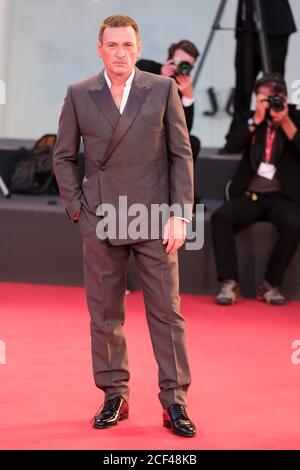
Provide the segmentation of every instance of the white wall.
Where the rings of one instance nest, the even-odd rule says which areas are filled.
[[[5,119],[0,130],[1,136],[36,138],[46,132],[56,132],[57,122],[67,83],[79,80],[95,73],[101,68],[101,63],[97,56],[96,45],[99,22],[107,16],[118,12],[127,14],[136,19],[140,26],[143,45],[143,57],[163,61],[169,44],[185,37],[195,42],[201,51],[209,33],[219,2],[219,0],[78,0],[5,0],[10,2],[10,28],[5,37],[10,39],[5,50],[9,57],[5,70],[7,86],[7,103],[5,107]],[[233,32],[217,32],[197,87],[196,102],[197,114],[193,131],[200,136],[205,146],[221,146],[230,120],[222,110],[215,118],[202,117],[202,112],[209,107],[205,89],[212,85],[216,88],[221,106],[224,106],[229,88],[234,85],[234,71],[233,64],[235,43]],[[298,59],[299,33],[292,35],[287,65],[287,77],[288,83],[300,77],[300,64]],[[222,23],[227,26],[234,26],[237,0],[228,0]],[[289,0],[300,30],[300,0]]]

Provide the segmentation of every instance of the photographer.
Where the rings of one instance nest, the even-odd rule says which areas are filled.
[[[263,70],[261,46],[258,34],[257,16],[253,0],[239,0],[237,8],[236,24],[235,75],[234,114],[227,135],[231,133],[235,126],[240,124],[244,113],[249,111],[251,105],[252,91],[257,75]],[[291,8],[288,0],[261,0],[260,4],[263,15],[264,27],[269,48],[271,72],[278,73],[284,76],[285,72],[285,66],[290,35],[297,31]],[[226,144],[225,147],[219,150],[219,154],[226,154],[231,152]]]
[[[163,64],[150,60],[140,60],[135,64],[140,70],[168,77],[173,77],[176,81],[184,110],[187,126],[190,136],[190,141],[192,149],[194,164],[194,170],[195,172],[196,162],[200,151],[201,145],[200,141],[197,137],[190,134],[193,125],[194,113],[194,92],[190,73],[199,55],[199,52],[195,44],[187,40],[182,40],[177,43],[172,44],[169,48],[168,52],[168,56],[166,60]],[[200,197],[199,199],[195,193],[194,199],[195,204],[200,203]]]
[[[222,284],[221,291],[216,299],[218,304],[227,305],[234,303],[239,294],[238,279],[238,263],[235,244],[235,234],[259,220],[269,221],[277,227],[279,236],[271,253],[264,280],[258,290],[257,299],[276,305],[282,305],[285,300],[279,289],[286,269],[298,247],[300,234],[300,112],[287,104],[287,87],[281,74],[268,74],[256,82],[254,91],[256,95],[256,111],[244,116],[244,122],[230,133],[227,140],[227,145],[231,152],[243,152],[242,159],[230,186],[230,201],[221,206],[212,216],[212,230],[218,277]]]

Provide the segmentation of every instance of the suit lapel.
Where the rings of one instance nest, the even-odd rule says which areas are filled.
[[[264,156],[266,141],[266,132],[267,126],[265,121],[263,121],[258,127],[255,134],[253,135],[252,140],[250,154],[252,167],[254,171],[255,172],[256,172],[258,167]]]
[[[104,70],[98,76],[98,85],[96,89],[89,90],[89,94],[97,106],[108,121],[114,129],[115,129],[121,116],[116,106],[104,76]]]
[[[271,158],[271,162],[276,166],[283,152],[283,148],[286,142],[286,137],[283,130],[279,128],[276,133],[276,135],[272,149]]]
[[[123,138],[137,115],[142,107],[146,98],[150,92],[151,88],[143,83],[143,73],[136,68],[135,71],[135,75],[128,98],[125,108],[115,128],[109,144],[105,153],[102,163],[105,163]]]

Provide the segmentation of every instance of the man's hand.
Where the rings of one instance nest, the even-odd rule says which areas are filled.
[[[267,97],[265,95],[259,94],[256,97],[256,110],[253,119],[257,125],[264,121],[265,117],[266,111],[269,107],[269,103],[266,101]]]
[[[161,70],[160,74],[167,77],[171,77],[174,76],[176,69],[173,59],[170,59],[166,61],[161,68]]]
[[[186,221],[174,217],[170,217],[167,222],[164,228],[164,234],[163,245],[167,244],[166,248],[166,252],[168,255],[174,253],[184,244],[186,236]]]
[[[193,96],[193,87],[191,77],[187,75],[181,74],[180,74],[176,76],[176,81],[179,89],[182,95],[182,97],[191,98],[192,100]]]
[[[294,123],[290,118],[289,115],[288,105],[289,104],[285,103],[284,111],[276,112],[271,109],[270,114],[274,123],[281,126],[286,135],[289,140],[293,139],[297,131],[297,128]]]
[[[281,111],[277,112],[272,109],[270,109],[270,116],[271,116],[274,123],[280,125],[282,125],[283,121],[288,117],[288,106],[286,102],[284,105],[284,109]]]
[[[74,215],[72,219],[73,222],[76,223],[79,221],[81,213],[81,210],[78,210]]]

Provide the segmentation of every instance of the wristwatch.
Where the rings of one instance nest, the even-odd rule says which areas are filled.
[[[247,121],[248,126],[252,126],[256,128],[257,126],[257,125],[252,117],[250,117]]]

